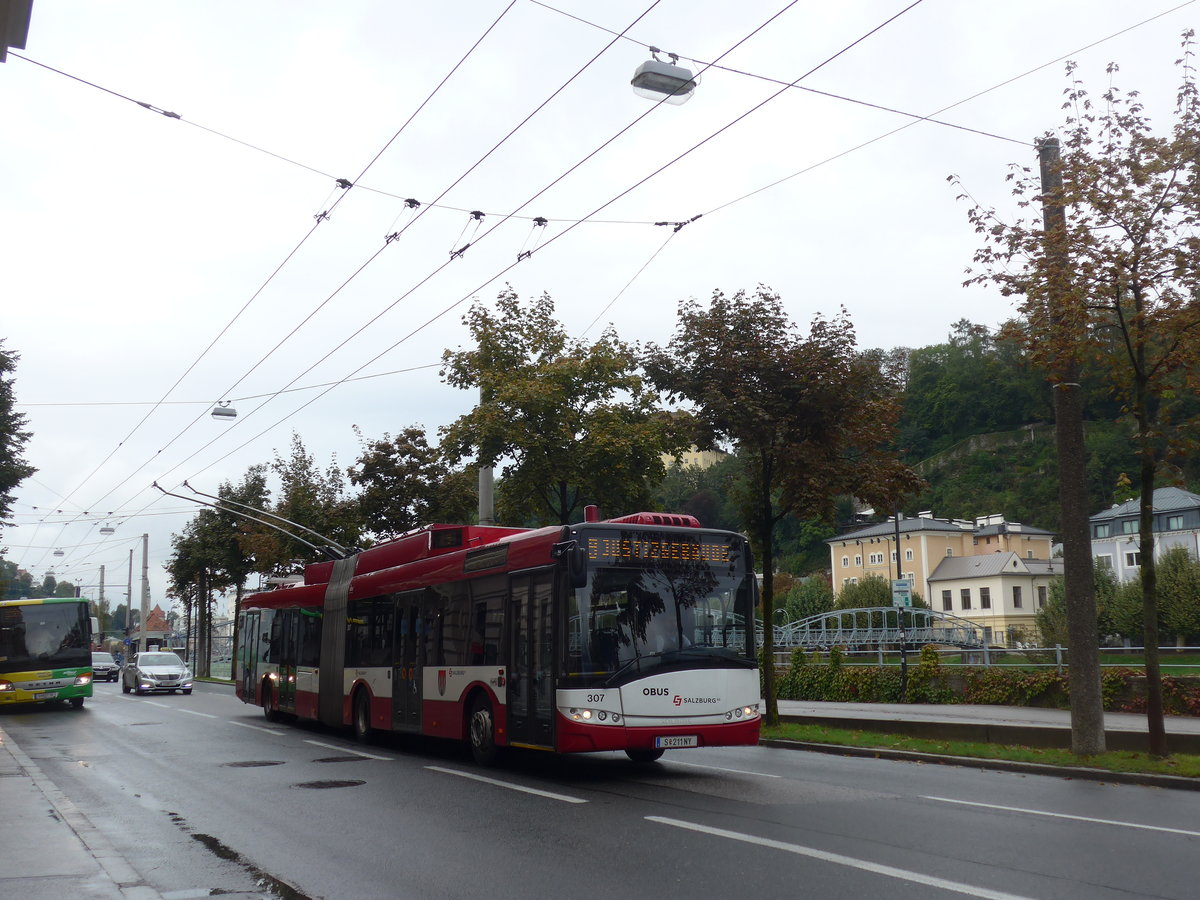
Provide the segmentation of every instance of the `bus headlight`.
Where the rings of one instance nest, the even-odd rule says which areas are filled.
[[[566,709],[560,708],[560,712],[566,715],[571,721],[584,722],[591,724],[619,724],[621,717],[619,713],[587,708],[577,708],[573,707]]]
[[[77,686],[88,685],[91,681],[93,677],[89,674],[81,674],[76,676],[74,683]]]
[[[755,704],[735,708],[727,712],[724,717],[728,721],[732,721],[740,719],[750,719],[758,717],[759,713],[759,704]]]
[[[5,680],[0,680],[0,692],[8,692],[15,691],[15,687],[12,682]]]

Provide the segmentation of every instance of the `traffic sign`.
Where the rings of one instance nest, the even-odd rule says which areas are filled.
[[[912,607],[912,583],[907,579],[893,579],[891,583],[892,591],[892,605],[895,607]]]

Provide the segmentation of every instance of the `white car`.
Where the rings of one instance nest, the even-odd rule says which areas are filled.
[[[192,675],[180,657],[173,652],[147,651],[131,656],[121,671],[122,691],[127,694],[132,691],[139,695],[150,692],[165,692],[174,693],[178,690],[185,694],[190,694],[193,688]]]

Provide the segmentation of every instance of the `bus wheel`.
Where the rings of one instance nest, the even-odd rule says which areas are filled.
[[[271,722],[276,722],[280,720],[280,715],[276,705],[274,693],[270,682],[266,681],[263,685],[263,709],[265,718]]]
[[[84,699],[85,698],[81,697],[70,698],[69,702],[70,706],[76,709],[82,709],[84,706]]]
[[[664,749],[652,748],[630,748],[625,751],[628,757],[633,761],[637,763],[646,763],[653,762],[661,758],[664,753]]]
[[[491,705],[487,698],[479,694],[471,704],[468,722],[468,738],[474,760],[478,765],[491,766],[497,762],[501,754],[501,748],[495,743],[495,723]]]
[[[352,727],[355,740],[360,743],[367,743],[371,739],[373,732],[371,724],[369,697],[367,691],[360,689],[355,695],[352,719]]]

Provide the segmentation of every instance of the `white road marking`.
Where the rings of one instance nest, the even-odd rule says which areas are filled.
[[[178,712],[184,713],[192,715],[214,719],[219,718],[218,716],[187,709],[177,709]]]
[[[719,771],[738,774],[746,774],[760,777],[775,778],[779,778],[784,777],[780,775],[764,773],[714,766],[692,763],[674,759],[663,761],[669,765],[678,765]]]
[[[174,709],[177,708],[168,704],[150,700],[143,700],[142,702],[146,704],[155,706],[166,709]]]
[[[993,890],[939,878],[924,874],[803,846],[678,820],[655,816],[646,816],[647,820],[675,827],[792,853],[830,863],[957,893],[986,900],[1030,900],[1022,896]]]
[[[931,796],[925,796],[923,799],[1011,812],[1067,819],[1072,820],[1107,825],[1200,837],[1200,832],[1196,831],[1097,818],[1023,808]]]
[[[313,740],[305,740],[305,742],[311,744],[336,750],[371,759],[387,761],[393,761],[394,758],[378,755],[368,753],[344,747],[345,746],[335,745]]]
[[[240,727],[245,727],[251,729],[260,731],[271,735],[282,736],[287,732],[266,728],[261,726],[253,725],[246,723],[232,721],[228,723]]]
[[[500,787],[569,803],[581,804],[589,802],[588,800],[550,792],[523,786],[467,772],[435,766],[426,766],[425,768],[434,771],[478,781]]]

